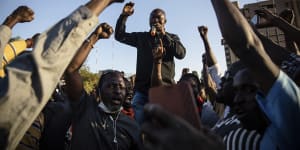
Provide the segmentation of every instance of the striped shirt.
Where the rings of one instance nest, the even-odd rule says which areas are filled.
[[[260,146],[261,136],[257,131],[253,130],[250,131],[244,128],[243,127],[238,119],[236,115],[230,114],[227,117],[217,122],[217,123],[212,129],[214,132],[222,137],[227,150],[255,150],[259,149]]]

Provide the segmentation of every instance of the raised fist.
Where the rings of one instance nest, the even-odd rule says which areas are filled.
[[[134,13],[134,9],[133,6],[134,8],[134,3],[133,2],[129,2],[127,3],[126,3],[123,9],[123,10],[122,14],[128,16],[132,15]]]
[[[17,19],[17,21],[21,23],[25,22],[29,22],[33,20],[34,18],[34,14],[33,10],[26,6],[19,6],[11,15],[11,17],[15,17],[13,18]]]
[[[114,31],[113,32],[113,28],[108,24],[106,23],[102,23],[95,29],[94,33],[98,35],[98,39],[108,39]]]
[[[205,26],[199,26],[198,28],[199,34],[200,32],[201,37],[206,37],[207,36],[208,28]]]

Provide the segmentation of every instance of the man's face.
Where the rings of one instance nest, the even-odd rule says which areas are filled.
[[[126,97],[126,90],[125,83],[122,76],[120,75],[113,75],[115,76],[106,77],[101,89],[100,90],[101,95],[101,99],[107,108],[112,111],[116,111],[119,110],[123,103]]]
[[[127,89],[126,99],[125,100],[123,104],[124,109],[128,109],[132,107],[131,100],[132,102],[133,96],[133,92],[132,87],[131,89]]]
[[[233,101],[235,94],[233,86],[233,77],[229,71],[225,73],[224,77],[222,77],[221,82],[221,87],[222,88],[218,89],[217,95],[217,99],[216,97],[217,102],[222,103],[229,106],[232,106]]]
[[[256,101],[256,96],[258,89],[256,82],[252,77],[252,76],[249,71],[245,71],[245,69],[240,71],[235,75],[233,82],[233,86],[235,90],[236,94],[233,103],[233,109],[239,119],[242,123],[245,128],[252,130],[257,130],[262,128],[264,122],[262,113]]]
[[[150,17],[149,24],[150,22],[150,27],[154,26],[158,32],[161,32],[164,27],[166,23],[166,18],[163,12],[158,10],[155,10],[157,11],[153,11],[150,15]]]

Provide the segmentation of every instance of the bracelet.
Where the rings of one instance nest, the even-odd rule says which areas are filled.
[[[89,39],[84,40],[88,43],[89,43],[89,44],[93,49],[94,47],[94,46],[91,41],[90,39]]]

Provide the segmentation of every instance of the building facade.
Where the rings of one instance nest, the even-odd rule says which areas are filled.
[[[236,1],[232,3],[239,8],[247,20],[250,21],[259,22],[259,21],[263,22],[263,18],[258,21],[256,16],[255,11],[260,9],[265,8],[277,15],[287,8],[294,10],[295,18],[293,25],[299,28],[300,28],[300,0],[264,0],[266,1],[261,1],[254,3],[244,5],[243,8],[240,8],[238,2]],[[258,29],[259,32],[265,36],[270,39],[275,43],[283,47],[286,47],[285,39],[284,34],[281,30],[276,27],[263,27]],[[228,67],[233,63],[237,61],[238,59],[223,39],[222,41],[222,45],[224,45],[226,59],[227,67]]]

